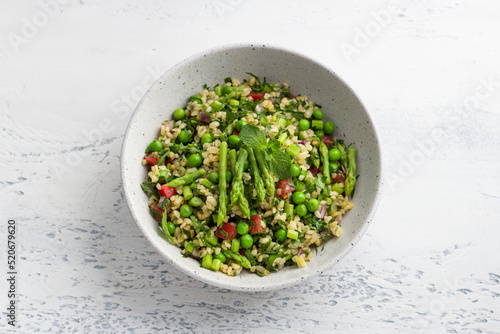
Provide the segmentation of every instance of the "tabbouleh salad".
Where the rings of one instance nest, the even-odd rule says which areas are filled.
[[[333,137],[335,126],[331,121],[325,122],[321,106],[309,100],[307,96],[294,96],[287,84],[271,84],[249,73],[249,79],[242,82],[230,77],[211,89],[205,85],[198,95],[191,96],[186,106],[173,112],[173,119],[161,123],[160,136],[148,145],[142,163],[149,168],[148,178],[141,187],[148,194],[151,213],[170,243],[180,248],[183,255],[199,259],[203,268],[235,276],[245,268],[261,276],[293,264],[302,269],[328,239],[342,236],[341,219],[354,206],[348,199],[353,196],[356,179],[356,149]]]

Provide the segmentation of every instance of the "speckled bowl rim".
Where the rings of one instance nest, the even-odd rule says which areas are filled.
[[[375,124],[365,104],[349,85],[337,74],[317,60],[291,49],[266,43],[232,43],[204,50],[184,59],[164,73],[146,92],[134,111],[127,126],[123,141],[121,152],[121,174],[124,193],[128,207],[138,227],[150,244],[171,264],[184,273],[205,283],[221,288],[238,291],[269,291],[287,288],[295,284],[302,283],[309,279],[320,275],[331,268],[349,253],[365,233],[376,212],[381,197],[383,184],[382,153],[381,145]],[[366,215],[367,219],[349,245],[345,247],[332,259],[316,269],[295,278],[289,279],[285,282],[276,280],[267,281],[265,285],[255,286],[246,286],[242,280],[234,280],[234,282],[228,283],[212,279],[202,274],[198,271],[192,271],[174,261],[163,249],[164,245],[159,245],[152,241],[150,233],[154,233],[146,229],[141,222],[139,215],[135,213],[134,203],[129,193],[137,189],[130,189],[126,179],[127,173],[125,166],[124,156],[129,143],[129,135],[131,131],[131,126],[138,116],[138,112],[149,93],[157,88],[165,77],[177,70],[211,54],[240,48],[266,48],[284,52],[311,62],[320,67],[341,82],[350,93],[357,99],[373,129],[373,136],[376,142],[378,161],[377,165],[379,178],[376,187],[374,199]]]

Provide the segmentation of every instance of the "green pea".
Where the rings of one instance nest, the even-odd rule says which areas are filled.
[[[228,95],[233,89],[233,87],[231,86],[224,86],[222,90],[222,94],[224,95]]]
[[[319,138],[323,137],[325,134],[326,133],[322,130],[316,130],[315,133],[315,135]]]
[[[307,176],[307,172],[303,170],[301,170],[299,174],[299,179],[302,175],[304,178],[304,180]]]
[[[212,143],[213,139],[212,135],[210,133],[206,133],[202,135],[201,140],[202,145],[206,143]]]
[[[226,171],[226,179],[227,183],[231,183],[233,179],[233,175],[231,171],[227,170],[229,171]]]
[[[340,159],[341,155],[341,153],[339,149],[334,148],[334,149],[329,150],[328,154],[329,156],[329,160],[332,161],[336,161]]]
[[[182,130],[179,134],[177,138],[178,138],[180,142],[185,144],[189,142],[191,138],[191,135],[184,130]]]
[[[219,182],[219,174],[216,172],[211,172],[208,177],[211,183],[212,182],[214,184],[218,184]]]
[[[291,167],[291,173],[293,178],[294,176],[294,178],[298,176],[299,175],[301,170],[299,166],[295,164],[292,164]]]
[[[227,259],[225,255],[221,252],[217,254],[214,254],[214,259],[217,259],[221,261],[221,263],[225,263]]]
[[[286,230],[282,228],[279,228],[275,233],[275,237],[277,242],[282,242],[286,240]]]
[[[309,129],[310,127],[310,123],[307,119],[303,119],[299,121],[298,127],[300,131],[305,131]]]
[[[250,229],[249,225],[245,222],[239,222],[237,226],[237,230],[238,234],[243,235],[247,234],[248,233]]]
[[[246,235],[242,235],[240,239],[241,245],[243,248],[248,249],[253,245],[253,239],[251,235],[249,234],[244,234]]]
[[[306,215],[307,213],[307,208],[305,204],[300,204],[296,206],[295,210],[298,215],[302,217]]]
[[[186,115],[185,110],[181,108],[177,109],[176,109],[173,114],[174,118],[174,119],[179,120],[183,119]]]
[[[306,135],[305,131],[300,131],[298,136],[300,140],[304,140],[306,139]]]
[[[188,167],[200,167],[202,164],[202,160],[203,160],[200,154],[196,153],[194,154],[192,154],[188,159],[188,163],[187,161]]]
[[[335,131],[335,127],[334,123],[330,122],[326,122],[324,125],[324,130],[325,134],[330,135]]]
[[[180,210],[181,216],[186,218],[192,215],[193,211],[192,207],[191,207],[188,205],[185,204],[181,206]],[[190,203],[192,200],[191,198],[191,200]]]
[[[260,118],[260,121],[262,126],[267,126],[265,125],[269,124],[269,120],[267,119],[268,118],[264,116]]]
[[[255,209],[251,209],[250,211],[250,215],[253,216],[258,214],[258,213]]]
[[[198,197],[194,197],[187,203],[191,206],[194,207],[198,207],[202,205],[203,203],[203,201]],[[182,214],[182,207],[186,206],[184,204],[181,208],[181,216]],[[192,212],[192,208],[188,206],[191,210],[191,214]],[[189,217],[191,215],[190,213]]]
[[[230,135],[228,139],[229,143],[232,147],[238,147],[241,142],[241,140],[239,136],[235,135]]]
[[[242,127],[248,124],[248,122],[242,120],[238,120],[235,125],[237,130],[240,132]]]
[[[171,236],[174,235],[176,227],[174,223],[172,222],[167,222],[167,228],[168,232]]]
[[[319,201],[317,199],[313,198],[314,199],[310,199],[307,204],[307,208],[310,212],[314,212],[318,210],[319,206]]]
[[[292,196],[292,199],[295,204],[300,204],[305,202],[306,201],[306,197],[304,193],[299,191],[295,191]]]
[[[324,114],[320,109],[316,109],[313,111],[313,115],[312,115],[314,119],[321,120],[324,118]]]
[[[151,151],[157,152],[162,150],[163,148],[163,147],[162,143],[158,140],[154,140],[148,145],[148,149]]]
[[[339,164],[332,162],[329,165],[329,169],[330,173],[336,173],[338,172],[340,168]]]

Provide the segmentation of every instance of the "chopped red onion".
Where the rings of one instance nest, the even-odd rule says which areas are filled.
[[[164,201],[168,201],[168,198],[164,196],[161,196],[158,202],[158,206],[162,206],[164,203]]]
[[[276,104],[276,99],[274,98],[269,98],[269,102],[270,100],[272,104]]]
[[[202,123],[210,123],[210,116],[205,114],[204,114],[203,110],[201,113],[200,111],[200,119]]]
[[[299,141],[298,144],[305,145],[306,144],[306,140],[302,140],[304,141]]]
[[[325,216],[327,212],[327,206],[325,205],[320,205],[318,209],[318,218],[323,219]]]

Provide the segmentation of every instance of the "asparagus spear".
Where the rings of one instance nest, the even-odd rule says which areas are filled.
[[[244,190],[242,177],[243,175],[244,165],[248,156],[246,149],[241,149],[238,155],[238,159],[235,165],[236,169],[234,179],[232,185],[232,189],[230,194],[231,206],[238,202],[240,209],[244,216],[250,218],[250,210],[248,201],[244,195]]]
[[[248,269],[251,268],[251,264],[247,258],[236,253],[230,250],[224,250],[222,251],[225,256],[234,260],[243,267]]]
[[[185,175],[179,178],[173,180],[169,183],[166,185],[169,187],[178,187],[187,184],[191,183],[200,177],[206,174],[206,171],[202,168],[201,168],[196,171],[192,173],[188,174]]]
[[[354,186],[356,182],[356,163],[355,159],[357,150],[354,148],[349,148],[347,157],[348,159],[348,164],[346,168],[347,176],[346,174],[345,187],[345,192],[346,196],[349,196],[352,192],[354,190]]]
[[[237,153],[235,149],[233,149],[228,152],[229,160],[231,167],[233,175],[236,175],[236,167],[237,157]]]
[[[271,174],[266,164],[264,153],[262,150],[255,150],[256,159],[258,163],[260,170],[261,171],[264,184],[267,191],[271,197],[274,197],[275,187],[273,176]]]
[[[328,149],[326,145],[323,141],[320,141],[319,146],[319,151],[320,153],[323,166],[323,176],[326,176],[326,184],[330,184],[331,182],[329,167],[329,158]]]
[[[227,200],[226,181],[227,159],[227,154],[228,156],[227,150],[228,144],[224,141],[220,143],[219,152],[219,193],[220,191],[219,198],[219,210],[217,218],[217,226],[221,227],[223,224],[227,214]]]
[[[264,201],[266,192],[264,185],[257,163],[254,151],[251,147],[247,147],[247,151],[249,156],[251,171],[254,177],[254,182],[257,192],[257,196],[260,201]]]
[[[338,143],[337,147],[341,153],[341,154],[340,160],[342,164],[346,169],[348,164],[347,158],[347,155],[344,146],[342,144]]]

